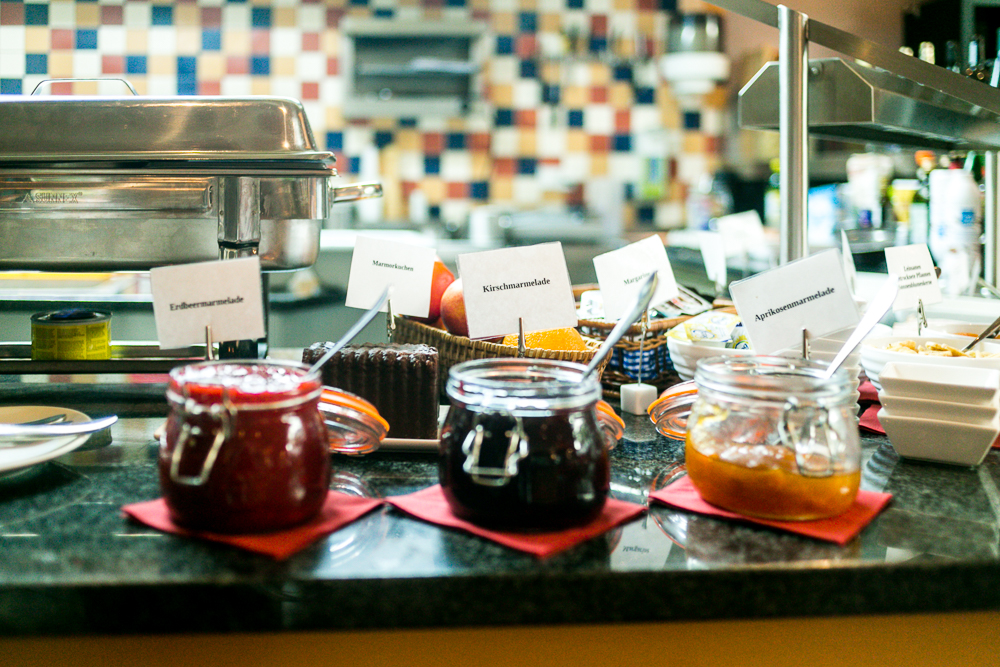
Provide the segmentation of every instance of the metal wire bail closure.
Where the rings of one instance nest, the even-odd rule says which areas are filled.
[[[794,451],[797,469],[800,475],[808,477],[818,477],[829,476],[835,474],[834,457],[827,440],[830,435],[827,410],[812,403],[804,404],[794,396],[789,396],[786,401],[777,424],[777,430],[782,445]]]
[[[524,430],[522,418],[514,415],[515,425],[508,433],[508,444],[502,467],[483,466],[479,464],[485,429],[479,421],[484,413],[476,413],[473,419],[474,427],[469,432],[463,442],[461,449],[466,457],[462,466],[473,482],[482,486],[498,487],[505,486],[518,472],[519,462],[528,457],[528,438]]]
[[[223,403],[203,407],[189,397],[185,397],[180,412],[183,421],[177,442],[171,455],[170,479],[179,484],[189,486],[202,486],[210,475],[222,446],[232,435],[232,426],[236,411],[227,391],[223,391]],[[215,435],[211,447],[202,464],[200,472],[196,475],[181,475],[179,469],[185,447],[193,437],[200,437],[204,431],[200,426],[192,425],[189,417],[205,414],[219,423],[219,428],[215,429]]]

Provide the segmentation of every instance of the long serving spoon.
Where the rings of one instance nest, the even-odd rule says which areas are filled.
[[[891,274],[873,298],[857,326],[837,353],[820,377],[824,379],[830,379],[835,372],[881,319],[893,304],[898,293],[898,276]]]
[[[997,318],[973,340],[960,351],[967,352],[983,340],[995,333],[1000,327],[1000,318]]]
[[[615,326],[595,354],[588,365],[581,379],[585,379],[594,372],[603,360],[611,351],[614,346],[625,334],[632,325],[645,313],[648,308],[658,283],[657,274],[654,270],[646,279],[639,288],[635,300],[627,314],[620,318]]]
[[[27,439],[36,440],[53,437],[91,433],[104,429],[115,423],[119,419],[115,414],[107,417],[81,422],[71,422],[47,424],[0,424],[0,447],[8,446],[13,442]]]
[[[325,363],[338,351],[353,340],[374,318],[388,299],[389,293],[389,287],[386,287],[373,306],[367,310],[351,328],[317,361],[309,368],[309,374],[317,373],[324,363]]]

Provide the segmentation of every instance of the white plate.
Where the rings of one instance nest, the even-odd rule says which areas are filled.
[[[890,362],[931,365],[946,368],[966,367],[994,369],[1000,370],[1000,357],[986,358],[960,357],[946,357],[904,353],[887,350],[889,344],[911,340],[922,346],[929,342],[935,342],[956,347],[956,339],[948,338],[893,336],[866,339],[861,346],[861,364],[869,378],[877,388],[881,389],[879,376],[884,365]],[[976,349],[983,352],[1000,353],[1000,343],[993,341],[982,341]]]
[[[72,451],[87,441],[91,434],[84,434],[76,436],[64,436],[41,441],[37,443],[12,447],[0,447],[0,472],[6,472],[32,466],[56,458]],[[9,406],[0,408],[0,423],[21,423],[60,414],[66,414],[66,421],[73,422],[89,421],[90,417],[81,412],[65,408],[46,406]]]

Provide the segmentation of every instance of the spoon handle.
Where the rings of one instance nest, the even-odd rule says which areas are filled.
[[[647,309],[657,286],[657,272],[653,271],[645,280],[640,287],[630,310],[621,318],[594,355],[587,367],[583,377],[590,375],[610,352],[613,347]]]
[[[842,364],[847,357],[861,342],[889,309],[895,300],[898,293],[898,276],[891,274],[873,298],[857,326],[837,353],[823,374],[823,379],[829,379]]]
[[[55,437],[69,435],[75,435],[94,432],[108,427],[115,423],[119,417],[113,415],[106,417],[84,422],[72,422],[48,424],[0,424],[0,438],[17,438],[28,437],[32,438],[47,437]]]
[[[351,328],[317,361],[310,367],[309,372],[310,374],[318,372],[321,367],[337,352],[357,336],[367,324],[371,322],[387,300],[389,295],[389,287],[386,287],[373,306],[367,310]]]
[[[960,351],[967,352],[980,342],[994,333],[1000,326],[1000,318],[997,318],[973,340]]]

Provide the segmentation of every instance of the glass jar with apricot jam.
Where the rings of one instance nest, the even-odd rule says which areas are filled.
[[[587,523],[601,513],[609,491],[610,477],[608,448],[596,410],[602,388],[596,376],[584,377],[584,365],[545,359],[501,359],[468,360],[451,368],[446,388],[451,407],[441,432],[439,471],[441,487],[454,514],[478,524],[519,529],[554,529]]]
[[[713,358],[699,362],[695,376],[698,394],[689,417],[686,436],[686,465],[690,480],[706,502],[739,514],[777,520],[811,520],[839,515],[854,503],[860,483],[860,454],[855,385],[842,368],[828,380],[821,378],[826,365],[801,359],[760,356]]]

